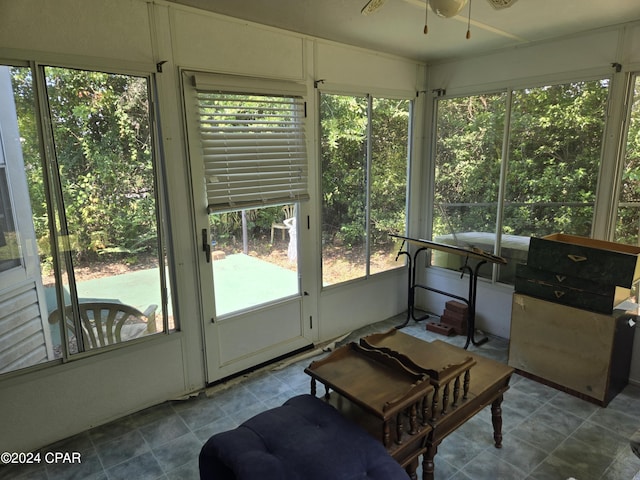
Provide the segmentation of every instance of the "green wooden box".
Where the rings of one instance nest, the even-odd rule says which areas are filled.
[[[630,289],[633,283],[640,277],[640,247],[564,234],[553,234],[542,238],[532,237],[530,241],[527,263],[530,267],[589,280],[602,285],[615,285]]]
[[[526,265],[518,264],[516,268],[515,292],[553,302],[601,313],[611,314],[616,306],[630,297],[630,289],[610,284],[601,284],[591,280],[543,270]]]

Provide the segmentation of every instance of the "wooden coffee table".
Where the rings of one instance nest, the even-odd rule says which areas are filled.
[[[426,451],[423,457],[423,480],[432,480],[434,476],[434,459],[439,445],[447,436],[487,406],[491,404],[494,443],[496,448],[502,448],[502,408],[503,394],[509,387],[509,382],[514,369],[504,364],[467,351],[439,340],[427,342],[394,329],[386,333],[368,336],[361,339],[361,343],[389,352],[394,352],[407,357],[423,371],[426,372],[459,360],[464,357],[470,357],[475,363],[470,370],[470,382],[467,398],[456,407],[430,421],[432,429],[427,439]]]
[[[415,480],[419,457],[423,455],[423,480],[434,480],[434,458],[443,439],[487,406],[491,405],[495,447],[500,448],[502,444],[502,427],[501,404],[514,369],[505,365],[440,341],[427,342],[393,329],[391,331],[362,338],[359,345],[352,343],[338,349],[323,359],[313,363],[304,371],[312,377],[312,393],[316,395],[316,380],[325,385],[325,399],[345,415],[363,427],[384,444],[391,455],[404,467],[411,478]]]
[[[420,411],[425,398],[433,395],[434,388],[425,374],[410,370],[397,359],[381,351],[364,349],[354,342],[337,349],[322,360],[312,362],[305,372],[312,377],[311,392],[315,397],[318,381],[325,386],[324,398],[346,416],[362,426],[373,436],[381,441],[388,451],[409,473],[414,475],[417,462],[413,462],[415,457],[426,450],[426,438],[432,429],[431,425],[420,422]]]

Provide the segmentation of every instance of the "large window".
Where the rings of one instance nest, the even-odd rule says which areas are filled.
[[[513,283],[516,263],[526,263],[529,238],[557,232],[586,236],[591,233],[608,94],[608,81],[600,80],[547,86],[489,95],[438,100],[435,189],[433,236],[435,241],[463,246],[472,246],[500,254],[508,260],[507,266],[496,267],[498,282]],[[432,264],[458,270],[463,259],[446,254],[433,255]],[[489,266],[479,270],[482,276],[492,278],[493,272]],[[505,118],[510,122],[505,129]]]
[[[397,243],[389,234],[404,234],[406,230],[407,170],[409,151],[411,104],[409,100],[372,97],[339,95],[322,93],[320,99],[322,175],[322,271],[323,285],[330,285],[385,271],[400,266],[396,259]]]
[[[630,94],[631,98],[628,116],[624,160],[621,180],[614,241],[635,245],[640,245],[640,75],[634,75]]]
[[[498,210],[502,144],[504,134],[505,94],[492,94],[442,100],[438,102],[437,143],[435,170],[435,186],[433,220],[433,241],[460,246],[473,246],[493,251]],[[433,249],[432,264],[456,270],[462,266],[464,258]],[[485,266],[479,273],[486,276],[488,270]]]
[[[587,236],[591,233],[608,95],[608,82],[604,81],[582,82],[516,91],[513,95],[511,114],[509,154],[503,226],[503,234],[530,236],[540,236],[558,232]]]
[[[0,128],[6,148],[0,167],[0,192],[2,199],[2,228],[6,232],[11,229],[10,209],[12,201],[19,207],[15,224],[19,243],[26,253],[23,268],[0,272],[0,300],[6,302],[0,316],[0,373],[58,358],[64,358],[138,339],[174,327],[166,285],[166,260],[160,234],[160,210],[149,103],[149,79],[145,77],[51,67],[0,67],[0,75],[7,80],[0,89]],[[16,238],[10,232],[3,235],[6,243]],[[17,285],[14,275],[23,271]]]

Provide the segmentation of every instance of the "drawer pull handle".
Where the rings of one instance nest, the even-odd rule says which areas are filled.
[[[561,283],[566,279],[566,276],[556,275],[556,278],[560,284]]]
[[[578,255],[575,255],[569,254],[568,257],[570,259],[574,262],[579,262],[586,261],[587,259],[587,257]]]
[[[565,295],[566,292],[561,291],[557,290],[555,290],[554,293],[555,297],[558,299]]]

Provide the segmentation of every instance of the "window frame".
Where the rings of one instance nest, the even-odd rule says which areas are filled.
[[[158,97],[155,72],[150,70],[141,69],[131,65],[121,68],[112,64],[94,64],[86,65],[81,62],[61,62],[56,59],[44,60],[13,61],[0,58],[0,65],[8,67],[23,67],[31,70],[35,128],[37,137],[35,141],[39,150],[39,161],[43,168],[42,179],[44,187],[44,194],[47,200],[48,231],[56,281],[55,301],[57,306],[65,304],[65,297],[62,291],[61,274],[59,260],[62,251],[69,241],[54,231],[53,223],[60,222],[61,195],[53,190],[56,182],[51,173],[57,163],[54,156],[55,144],[51,128],[51,113],[48,107],[48,98],[45,69],[50,68],[63,69],[139,78],[145,82],[145,96],[148,102],[148,110],[146,114],[149,124],[150,150],[150,159],[153,169],[153,181],[157,238],[156,242],[158,257],[160,283],[157,295],[162,299],[158,308],[163,317],[162,329],[155,333],[168,334],[179,331],[179,320],[175,307],[171,309],[174,325],[169,329],[169,299],[175,289],[168,287],[175,285],[173,264],[170,259],[170,234],[168,230],[169,214],[166,198],[166,178],[163,151],[160,144],[159,123],[159,113],[155,107]],[[157,341],[164,335],[148,335],[98,348],[91,348],[71,354],[68,349],[66,322],[61,322],[62,354],[58,358],[4,373],[0,377],[6,378],[34,371],[38,371],[69,362],[81,361],[99,354],[118,350],[149,341]],[[174,307],[177,302],[173,299]]]
[[[160,302],[159,309],[162,316],[162,329],[153,334],[96,348],[85,348],[82,336],[78,334],[78,352],[74,353],[69,352],[68,329],[66,322],[60,322],[62,338],[62,362],[90,357],[105,351],[117,350],[132,344],[147,341],[152,338],[179,331],[179,320],[174,309],[174,322],[171,329],[169,323],[169,294],[175,290],[171,286],[172,271],[167,241],[170,237],[167,227],[169,215],[165,198],[165,189],[164,159],[157,129],[160,124],[156,116],[160,113],[155,107],[157,94],[155,74],[144,71],[122,70],[109,67],[68,65],[55,62],[32,62],[32,68],[34,75],[34,92],[38,106],[37,117],[40,129],[41,161],[43,165],[45,189],[49,214],[49,232],[56,282],[56,299],[59,310],[61,305],[67,305],[63,290],[63,275],[67,275],[76,332],[81,330],[78,292],[72,259],[68,256],[72,249],[69,244],[69,235],[57,156],[56,143],[54,137],[47,87],[46,68],[73,70],[89,73],[98,73],[108,75],[133,77],[143,80],[146,86],[145,93],[148,103],[147,114],[151,146],[150,151],[150,161],[152,167],[157,238],[156,242],[159,268],[159,286]],[[53,219],[61,224],[61,236],[53,225]]]
[[[458,91],[454,94],[450,94],[434,91],[432,98],[432,127],[429,152],[431,160],[429,174],[431,188],[428,194],[430,207],[428,212],[426,229],[428,238],[433,238],[434,207],[433,202],[435,193],[436,175],[435,171],[437,150],[438,108],[441,100],[505,93],[505,114],[500,173],[501,177],[499,186],[494,249],[492,253],[501,251],[504,221],[504,213],[507,189],[507,171],[510,160],[511,117],[514,95],[517,91],[576,83],[584,83],[596,81],[608,81],[608,94],[604,110],[608,112],[612,99],[612,75],[608,73],[587,75],[582,77],[556,78],[528,83],[524,82],[510,85],[500,88],[485,89],[481,88]],[[604,149],[609,118],[605,114],[604,118],[599,161],[596,184],[594,192],[594,200],[591,227],[591,236],[597,230],[599,193],[602,174]],[[494,284],[512,285],[508,283],[499,282],[499,265],[493,265],[490,278],[482,278]],[[429,261],[427,267],[433,266]]]
[[[373,123],[372,116],[374,99],[408,101],[407,140],[405,200],[405,219],[403,236],[408,232],[410,221],[409,212],[411,177],[414,142],[413,143],[417,98],[417,93],[397,91],[368,89],[366,94],[361,90],[340,86],[326,85],[322,82],[317,85],[318,125],[318,146],[317,150],[319,169],[319,203],[320,215],[322,219],[323,195],[322,140],[321,113],[322,95],[349,96],[355,98],[366,98],[367,103],[366,156],[363,169],[366,177],[365,206],[365,214],[363,220],[365,228],[365,246],[366,258],[364,275],[336,283],[324,284],[322,237],[323,233],[322,226],[324,222],[320,220],[320,277],[321,289],[328,289],[349,283],[362,281],[378,275],[384,275],[404,267],[405,261],[399,262],[397,267],[371,274],[371,245],[370,241],[371,195],[371,174],[373,157],[372,148],[372,135]]]

